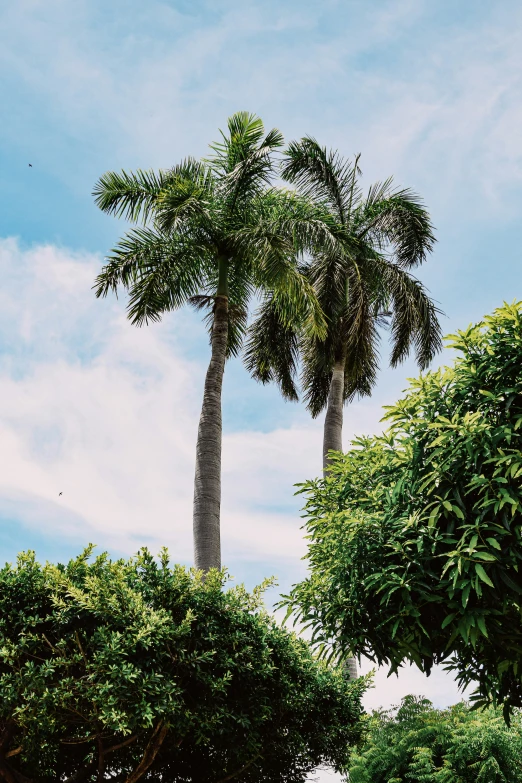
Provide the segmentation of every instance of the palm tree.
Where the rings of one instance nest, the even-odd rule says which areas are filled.
[[[267,293],[249,330],[246,352],[246,365],[256,379],[264,383],[276,381],[286,399],[297,400],[296,376],[300,358],[302,365],[301,382],[309,411],[315,418],[326,408],[323,437],[323,472],[326,477],[333,453],[342,451],[343,405],[358,395],[370,395],[377,379],[379,328],[391,324],[391,364],[393,368],[414,349],[418,365],[424,369],[442,345],[436,309],[420,282],[407,271],[424,261],[435,241],[429,215],[418,198],[409,190],[392,190],[392,179],[372,186],[365,198],[358,183],[360,172],[358,155],[353,164],[320,146],[314,139],[307,137],[290,145],[286,153],[282,173],[285,180],[297,186],[303,195],[325,206],[342,230],[341,251],[337,253],[329,246],[311,254],[301,270],[313,286],[327,320],[327,336],[304,332],[296,321],[291,323],[282,321],[271,294]],[[348,657],[345,666],[348,677],[357,678],[357,665],[354,658]]]
[[[358,395],[370,395],[376,382],[379,363],[379,326],[391,326],[391,366],[396,367],[413,349],[419,367],[424,370],[441,347],[441,335],[436,308],[420,282],[407,271],[425,261],[435,241],[429,216],[420,199],[410,190],[392,190],[392,179],[373,185],[364,197],[359,184],[359,155],[352,163],[320,146],[314,138],[307,137],[291,144],[286,152],[282,172],[284,179],[296,186],[303,195],[326,207],[343,232],[342,251],[337,254],[329,248],[313,253],[301,270],[313,286],[327,321],[327,336],[306,334],[281,320],[270,295],[266,295],[249,330],[246,355],[247,366],[257,380],[264,382],[277,381],[285,399],[297,400],[296,375],[300,357],[302,362],[302,385],[307,406],[314,418],[326,408],[323,441],[323,470],[327,472],[332,452],[342,451],[343,405]]]
[[[141,225],[129,231],[111,253],[94,286],[98,298],[122,285],[129,295],[128,316],[136,325],[159,320],[164,313],[188,303],[206,311],[210,334],[211,356],[206,376],[197,440],[193,516],[195,567],[205,570],[221,567],[220,538],[221,459],[222,424],[221,411],[222,383],[226,359],[239,353],[246,328],[248,303],[253,294],[269,293],[274,311],[284,325],[303,321],[308,336],[325,334],[326,326],[312,286],[298,270],[297,258],[319,246],[342,255],[336,223],[325,209],[294,193],[269,186],[275,170],[274,154],[284,142],[278,129],[265,134],[262,120],[243,111],[232,116],[220,142],[211,145],[212,157],[199,161],[189,158],[167,171],[108,172],[100,178],[94,189],[95,202],[103,211]]]

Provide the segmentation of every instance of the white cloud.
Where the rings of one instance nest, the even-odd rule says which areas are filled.
[[[0,300],[2,307],[2,336],[6,353],[0,378],[1,414],[2,484],[8,497],[24,498],[33,509],[38,498],[43,502],[48,523],[53,509],[62,520],[66,510],[72,514],[72,528],[85,527],[85,533],[113,547],[136,550],[141,531],[158,541],[169,530],[168,541],[175,546],[180,538],[183,558],[189,556],[183,528],[190,518],[190,501],[186,479],[191,466],[193,416],[191,369],[189,363],[171,356],[159,330],[133,330],[125,321],[120,308],[96,301],[90,289],[99,260],[91,257],[75,257],[50,247],[22,252],[12,240],[2,246],[3,291]],[[172,516],[178,523],[168,525]]]
[[[174,340],[167,324],[136,329],[126,321],[122,303],[95,299],[91,286],[101,262],[97,257],[48,246],[23,250],[13,238],[0,243],[0,264],[3,284],[0,296],[0,339],[3,344],[3,358],[0,364],[0,454],[4,468],[0,477],[0,504],[5,511],[16,503],[19,518],[33,524],[45,524],[115,549],[133,552],[143,542],[155,549],[166,543],[176,559],[191,561],[191,507],[195,442],[205,363],[187,360],[180,349],[183,328]],[[223,550],[225,560],[244,558],[259,562],[287,560],[297,565],[304,552],[297,501],[293,497],[293,484],[317,474],[320,465],[321,433],[320,423],[303,423],[302,411],[288,407],[289,426],[268,432],[246,431],[225,434],[223,446]],[[367,405],[365,423],[371,429],[377,408]],[[165,319],[182,327],[184,317],[180,314]]]
[[[409,694],[423,695],[430,699],[437,708],[444,708],[460,701],[467,697],[458,688],[452,677],[439,666],[434,667],[429,678],[424,675],[415,665],[401,667],[398,675],[388,676],[388,670],[386,666],[376,670],[374,677],[374,687],[366,692],[363,702],[367,710],[386,708],[399,704],[402,698]],[[370,661],[363,660],[360,669],[361,674],[366,674],[376,668]]]

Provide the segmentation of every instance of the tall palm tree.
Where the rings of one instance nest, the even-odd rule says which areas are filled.
[[[249,332],[246,355],[247,368],[262,382],[276,381],[287,399],[297,400],[296,375],[300,358],[302,362],[301,382],[309,411],[315,418],[326,408],[323,439],[323,471],[327,470],[331,460],[330,451],[342,451],[343,405],[358,395],[370,395],[376,382],[379,363],[379,326],[391,326],[391,367],[404,360],[413,348],[419,367],[424,370],[441,347],[441,333],[436,308],[422,285],[408,270],[422,263],[431,251],[435,240],[429,215],[419,198],[411,190],[393,190],[391,179],[373,185],[364,196],[359,183],[359,155],[352,163],[320,146],[315,139],[307,137],[291,144],[286,152],[282,170],[283,178],[297,187],[300,193],[327,208],[342,230],[342,251],[337,254],[329,249],[313,253],[300,269],[314,288],[327,321],[327,336],[306,334],[281,319],[269,293],[264,298]]]
[[[393,190],[391,179],[372,186],[365,197],[359,185],[359,157],[352,163],[320,146],[314,138],[306,137],[289,145],[282,170],[283,178],[297,187],[302,194],[326,207],[341,228],[342,240],[338,254],[329,247],[313,252],[300,269],[313,286],[327,320],[327,336],[302,331],[298,322],[282,321],[271,294],[267,293],[249,330],[246,353],[246,365],[256,379],[264,383],[276,381],[286,399],[297,400],[296,376],[300,360],[302,364],[301,382],[309,411],[315,418],[326,408],[322,447],[323,472],[326,476],[334,452],[342,451],[343,405],[358,395],[370,395],[376,382],[379,360],[379,327],[391,325],[391,362],[392,368],[406,358],[413,347],[419,367],[425,368],[442,345],[436,308],[421,284],[407,271],[425,261],[435,242],[429,215],[416,195],[409,190]],[[349,678],[358,677],[356,660],[349,657],[345,666]]]
[[[104,296],[122,285],[129,293],[128,316],[136,325],[159,320],[164,313],[188,303],[206,311],[212,352],[206,376],[197,440],[193,516],[195,566],[203,570],[221,567],[220,539],[221,457],[222,426],[221,409],[222,383],[226,358],[238,354],[246,328],[247,308],[252,294],[269,291],[273,308],[283,325],[302,321],[309,336],[325,334],[325,323],[311,283],[300,273],[295,259],[321,245],[333,253],[343,253],[336,235],[339,229],[325,208],[293,193],[270,186],[275,169],[274,154],[284,142],[278,129],[265,134],[262,120],[242,111],[232,116],[220,142],[211,145],[211,157],[200,161],[189,158],[167,171],[106,172],[94,188],[95,203],[105,212],[141,225],[129,231],[112,251],[95,284],[96,296]]]

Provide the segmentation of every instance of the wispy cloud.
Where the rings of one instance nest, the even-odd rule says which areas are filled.
[[[132,2],[133,13],[125,13],[121,2],[104,11],[95,3],[27,0],[7,5],[1,14],[3,34],[1,61],[6,72],[35,95],[41,122],[46,116],[64,124],[64,131],[84,139],[88,159],[94,149],[111,164],[168,165],[186,153],[204,153],[210,129],[223,122],[227,114],[241,106],[262,112],[268,122],[282,125],[289,135],[311,131],[348,152],[362,150],[370,177],[393,174],[417,184],[440,211],[464,187],[477,189],[481,199],[505,204],[504,191],[521,182],[522,160],[517,131],[521,121],[522,89],[522,12],[514,1],[496,10],[456,14],[453,23],[441,19],[431,4],[406,0],[369,7],[360,3],[296,4],[225,3],[218,9],[204,2],[177,8],[154,0],[144,8]],[[19,133],[19,124],[11,117],[7,125]]]

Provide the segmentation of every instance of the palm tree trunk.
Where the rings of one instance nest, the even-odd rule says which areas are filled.
[[[197,440],[193,514],[193,534],[195,567],[206,572],[211,568],[221,568],[220,533],[221,468],[222,428],[221,396],[228,335],[228,296],[221,293],[219,287],[215,303],[211,342],[211,358],[205,380],[204,393]]]
[[[340,359],[335,363],[330,384],[324,427],[323,446],[323,475],[326,476],[331,459],[328,455],[330,451],[342,451],[342,433],[343,421],[344,385],[345,359]],[[344,661],[345,675],[350,679],[356,679],[358,675],[356,658],[350,657]]]
[[[323,473],[325,473],[331,462],[328,454],[329,450],[342,451],[342,438],[344,391],[344,380],[345,360],[342,359],[335,362],[331,381],[328,398],[326,415],[324,425],[323,450]]]
[[[344,670],[346,675],[349,680],[357,679],[358,675],[357,661],[354,657],[350,657],[344,660]]]

